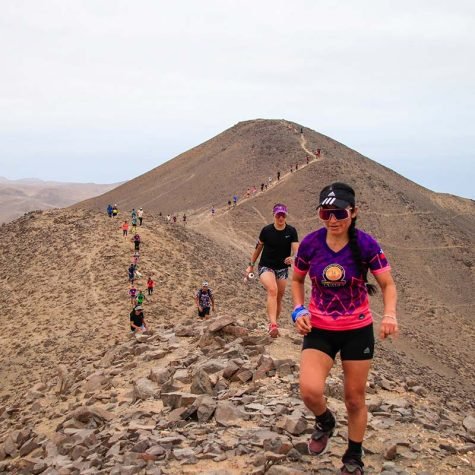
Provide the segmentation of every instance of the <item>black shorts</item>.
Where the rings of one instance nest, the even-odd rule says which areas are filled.
[[[375,339],[374,341],[373,323],[362,328],[352,330],[336,331],[313,328],[311,332],[304,337],[302,350],[309,349],[314,349],[322,351],[334,359],[339,351],[341,360],[368,360],[373,359]]]
[[[210,314],[210,307],[203,307],[203,309],[201,312],[198,308],[198,313],[199,317],[204,318],[205,316]]]
[[[140,246],[140,242],[136,241],[134,241],[134,246],[135,250],[139,250]]]

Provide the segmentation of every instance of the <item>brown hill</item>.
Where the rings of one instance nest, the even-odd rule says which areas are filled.
[[[474,268],[475,204],[472,200],[432,192],[325,136],[297,124],[281,120],[257,120],[242,122],[165,164],[105,194],[76,205],[88,208],[104,209],[107,203],[114,202],[124,209],[141,206],[148,212],[176,213],[187,212],[195,229],[223,243],[230,243],[248,255],[262,225],[271,221],[271,209],[274,202],[282,201],[290,205],[290,219],[302,236],[319,226],[315,213],[316,197],[323,186],[333,181],[349,182],[356,190],[360,208],[359,225],[378,239],[392,262],[400,296],[399,308],[409,340],[401,345],[404,350],[425,361],[429,352],[432,356],[427,361],[447,374],[459,374],[473,383],[474,366],[473,329],[468,311],[473,305],[474,287]],[[269,189],[246,198],[247,188],[267,182],[270,175],[272,179]],[[228,211],[226,203],[235,192],[239,195],[239,207]],[[214,203],[218,210],[214,221],[206,220]],[[461,361],[469,363],[468,372],[459,365]],[[276,185],[276,173],[280,170],[283,175]],[[321,158],[312,153],[321,148]],[[441,350],[440,334],[445,336]],[[312,159],[306,167],[306,155]],[[296,163],[301,165],[295,172]]]
[[[329,402],[341,421],[332,450],[319,462],[305,454],[305,443],[313,419],[300,402],[297,389],[300,339],[289,325],[290,297],[286,295],[282,337],[271,344],[265,336],[264,293],[256,280],[245,286],[242,273],[259,229],[269,221],[272,203],[285,200],[301,236],[315,226],[315,194],[326,182],[344,178],[356,187],[361,203],[361,226],[379,238],[394,268],[399,290],[402,335],[398,342],[379,342],[369,389],[370,414],[366,463],[370,472],[392,471],[469,474],[473,472],[474,420],[468,416],[473,409],[473,324],[466,311],[473,302],[473,201],[432,193],[327,138],[306,129],[302,138],[298,126],[280,121],[252,121],[224,133],[241,138],[246,147],[267,150],[264,138],[282,135],[280,144],[290,144],[288,152],[258,156],[255,166],[241,158],[242,190],[253,184],[248,168],[261,167],[263,180],[275,162],[305,153],[301,147],[324,150],[321,158],[284,175],[280,183],[243,200],[233,210],[221,205],[211,218],[208,203],[197,190],[194,204],[190,199],[200,183],[191,178],[186,189],[176,187],[174,211],[190,209],[189,225],[169,225],[156,217],[161,201],[154,209],[154,188],[149,189],[150,206],[136,199],[137,181],[163,172],[157,169],[124,185],[120,195],[107,195],[69,209],[32,213],[1,228],[0,259],[4,324],[0,329],[1,358],[0,415],[0,473],[198,473],[332,473],[338,465],[345,441],[340,367],[335,368],[329,386]],[[153,297],[145,302],[146,316],[155,333],[136,340],[128,335],[127,267],[131,257],[130,242],[122,239],[118,221],[105,217],[103,209],[110,200],[124,209],[141,206],[145,209],[140,271],[159,281]],[[196,321],[192,292],[204,277],[211,282],[219,309],[209,324]],[[220,195],[211,186],[201,189],[222,204],[228,200],[228,189],[237,188],[235,174],[227,172],[226,161],[217,154],[213,159],[220,172],[215,178],[226,194]],[[183,156],[167,165],[170,179],[179,180],[190,175]],[[191,406],[197,392],[208,394]],[[201,417],[209,413],[210,419],[197,421],[196,407]],[[208,141],[218,151],[219,139]]]
[[[30,211],[64,207],[103,193],[109,191],[118,184],[71,183],[51,182],[47,182],[40,180],[10,180],[0,177],[0,224],[17,218]]]
[[[336,367],[329,382],[328,398],[341,423],[335,438],[336,444],[320,462],[305,454],[306,442],[313,420],[298,398],[298,360],[301,341],[284,318],[281,338],[271,344],[265,335],[264,293],[257,282],[242,283],[242,253],[229,244],[222,244],[182,225],[171,225],[150,216],[140,231],[143,241],[139,269],[144,277],[150,274],[159,282],[153,296],[145,302],[146,318],[154,333],[142,338],[130,338],[127,325],[130,308],[127,295],[126,269],[131,259],[131,243],[122,238],[119,223],[98,211],[75,209],[32,213],[3,227],[0,260],[3,270],[1,303],[4,310],[4,323],[0,328],[2,384],[0,388],[0,473],[13,473],[134,473],[199,474],[284,473],[334,473],[344,448],[344,412],[340,366]],[[473,462],[470,408],[465,387],[456,375],[445,374],[394,349],[390,342],[379,342],[369,390],[370,420],[365,446],[367,467],[375,473],[392,466],[411,474],[432,469],[435,457],[440,457],[438,473],[470,474]],[[191,295],[204,277],[212,283],[219,309],[210,322],[197,322]],[[396,463],[387,461],[384,454],[396,452]],[[217,218],[202,221],[214,227]],[[200,407],[200,422],[192,409]],[[285,314],[292,308],[287,296]]]

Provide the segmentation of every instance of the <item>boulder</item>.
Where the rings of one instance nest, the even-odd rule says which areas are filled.
[[[84,392],[88,393],[92,393],[102,389],[109,383],[109,379],[102,373],[96,373],[87,378],[86,382],[83,384],[83,388]]]
[[[475,435],[475,417],[471,415],[467,415],[463,420],[463,423],[462,421],[463,426],[468,433],[472,435]]]
[[[92,426],[96,427],[105,423],[106,422],[113,420],[114,416],[112,413],[102,408],[94,406],[81,406],[71,413],[67,419],[74,419],[79,422],[88,426]]]
[[[156,368],[152,368],[148,377],[148,379],[149,379],[154,382],[160,384],[164,384],[170,377],[173,373],[173,370],[170,368],[164,368],[158,367]]]
[[[159,389],[156,384],[147,378],[139,378],[134,385],[134,395],[136,399],[142,399],[142,400],[159,397]]]
[[[192,384],[190,390],[191,393],[196,394],[206,394],[213,395],[213,386],[210,378],[208,374],[202,369],[198,369],[193,376]]]
[[[175,409],[179,407],[186,407],[192,404],[197,399],[197,395],[189,393],[176,391],[174,392],[166,393],[162,393],[161,396],[164,405]]]
[[[219,401],[216,408],[214,416],[216,421],[218,424],[226,427],[233,426],[239,426],[242,422],[242,421],[246,416],[245,412],[238,408],[228,401]]]
[[[235,318],[231,316],[221,316],[211,321],[210,325],[208,327],[208,332],[211,333],[215,333],[227,326],[232,324],[235,322]]]
[[[307,428],[307,422],[303,416],[300,413],[282,417],[278,422],[277,426],[282,429],[283,429],[293,435],[299,435],[303,433]]]

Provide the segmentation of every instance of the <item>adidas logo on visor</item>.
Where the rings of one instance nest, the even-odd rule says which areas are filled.
[[[327,197],[326,199],[322,201],[321,205],[331,205],[336,201],[336,197]]]

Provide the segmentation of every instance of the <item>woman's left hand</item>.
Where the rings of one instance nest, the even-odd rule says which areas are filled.
[[[397,319],[395,317],[391,317],[385,316],[382,320],[380,328],[380,338],[383,339],[387,338],[388,336],[392,336],[396,337],[398,335],[399,331]]]

